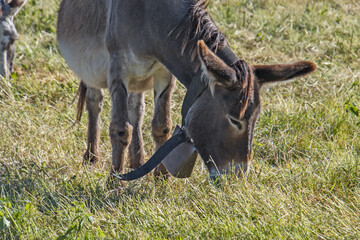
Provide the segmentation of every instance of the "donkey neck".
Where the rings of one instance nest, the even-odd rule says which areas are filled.
[[[179,44],[170,43],[166,46],[162,45],[162,55],[160,60],[177,79],[188,89],[192,81],[201,81],[202,70],[200,67],[200,61],[197,56],[193,60],[192,58],[190,50],[186,50],[182,55]],[[221,59],[228,65],[231,66],[239,59],[231,49],[229,45],[226,42],[226,46],[216,52],[216,55]],[[195,43],[190,43],[195,45],[197,41],[192,41]]]

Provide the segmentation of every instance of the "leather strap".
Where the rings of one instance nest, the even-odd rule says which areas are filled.
[[[187,114],[189,110],[193,104],[197,99],[205,90],[207,88],[207,84],[202,81],[201,76],[201,72],[199,71],[195,76],[190,85],[184,98],[181,111],[182,119],[182,126],[185,126],[185,121]]]
[[[231,49],[229,45],[227,44],[226,46],[218,51],[217,51],[216,55],[225,62],[228,66],[232,66],[233,64],[239,60],[239,59]]]
[[[118,174],[120,175],[113,174],[113,177],[114,176],[121,180],[128,181],[134,180],[140,178],[144,176],[154,169],[170,152],[180,144],[188,140],[187,139],[185,132],[183,130],[179,130],[181,131],[177,134],[173,136],[158,149],[155,153],[145,164],[134,170],[126,174]]]

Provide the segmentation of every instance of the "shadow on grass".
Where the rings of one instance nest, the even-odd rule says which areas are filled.
[[[125,205],[130,198],[139,201],[146,199],[155,194],[159,196],[166,195],[166,189],[169,189],[169,183],[165,182],[155,183],[151,175],[139,180],[129,183],[127,187],[123,188],[120,183],[109,186],[108,182],[109,176],[100,175],[86,172],[73,175],[66,165],[52,164],[46,164],[40,165],[34,162],[28,163],[18,162],[9,164],[3,163],[0,164],[0,199],[5,199],[13,206],[23,206],[25,202],[30,202],[36,206],[39,211],[45,214],[54,214],[59,209],[64,209],[81,203],[92,212],[99,210],[105,210],[112,211],[116,209],[121,211],[121,207]]]

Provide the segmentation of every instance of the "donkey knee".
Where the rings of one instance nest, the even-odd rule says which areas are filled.
[[[125,122],[125,124],[122,124],[118,122],[111,122],[109,129],[110,135],[111,140],[114,145],[115,143],[115,147],[118,146],[122,146],[126,147],[130,144],[133,128],[128,122]]]
[[[152,133],[154,140],[156,144],[156,149],[158,149],[161,145],[167,141],[171,134],[171,128],[172,124],[171,120],[167,122],[162,124],[158,124],[157,122],[153,121],[152,126]]]

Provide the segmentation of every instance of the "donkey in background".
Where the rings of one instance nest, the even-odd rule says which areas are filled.
[[[15,53],[15,41],[17,38],[17,32],[13,21],[14,17],[27,1],[28,0],[10,0],[6,1],[2,0],[0,2],[1,6],[0,13],[0,40],[1,46],[0,44],[1,49],[0,58],[0,76],[8,78],[13,70],[13,61]]]
[[[187,110],[184,120],[185,131],[204,161],[209,171],[210,177],[215,178],[233,169],[238,172],[246,172],[250,163],[251,147],[255,124],[260,112],[260,89],[267,84],[285,81],[312,73],[317,68],[313,62],[303,61],[290,64],[262,65],[249,66],[245,61],[238,59],[232,51],[225,37],[215,24],[206,10],[207,0],[159,0],[155,1],[139,0],[63,0],[60,5],[57,36],[60,49],[68,64],[81,79],[78,120],[85,100],[89,115],[87,149],[84,156],[85,160],[95,164],[99,159],[100,113],[102,109],[104,93],[103,89],[108,88],[112,100],[111,123],[109,128],[112,147],[112,157],[111,172],[123,172],[125,162],[125,153],[129,146],[130,160],[130,168],[136,168],[145,163],[141,128],[144,110],[144,91],[154,89],[155,107],[152,125],[152,134],[158,149],[169,137],[171,131],[170,101],[175,83],[174,75],[185,87],[190,88],[193,83],[205,86]],[[159,164],[154,175],[168,174],[165,168]]]

